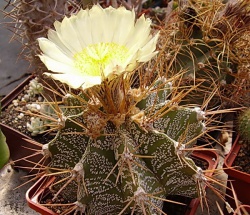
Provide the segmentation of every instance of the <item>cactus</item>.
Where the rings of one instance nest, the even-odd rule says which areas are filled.
[[[34,79],[32,79],[29,84],[28,94],[29,96],[33,96],[39,94],[41,94],[43,90],[43,87],[41,83],[38,83],[38,79],[36,78]]]
[[[242,111],[238,117],[238,130],[240,134],[240,135],[244,140],[249,141],[250,141],[250,110],[248,107],[246,110]]]
[[[1,169],[8,161],[10,156],[10,152],[8,146],[6,142],[6,138],[2,131],[1,132],[1,127],[0,130],[0,171]],[[1,113],[1,103],[0,105],[0,115]]]
[[[1,169],[8,161],[10,156],[10,152],[8,146],[6,142],[6,138],[1,130],[0,131],[0,171]]]
[[[232,100],[234,93],[232,90],[235,84],[241,86],[240,81],[242,77],[239,70],[243,65],[248,65],[249,57],[240,50],[243,44],[247,47],[249,42],[245,38],[250,26],[249,6],[249,1],[229,1],[225,4],[220,1],[209,2],[201,0],[199,1],[179,1],[186,4],[180,4],[175,15],[169,20],[165,28],[166,35],[162,40],[162,46],[166,52],[162,56],[165,60],[167,70],[170,76],[178,73],[182,70],[184,73],[182,80],[183,85],[191,84],[197,86],[197,89],[188,94],[186,103],[195,103],[204,104],[204,100],[209,100],[208,109],[215,108],[215,107],[228,108],[239,105],[236,99]]]
[[[196,166],[190,157],[187,148],[192,148],[198,136],[204,132],[205,113],[197,107],[193,108],[181,107],[171,97],[173,88],[172,83],[168,82],[166,78],[160,77],[147,88],[130,88],[129,77],[115,79],[110,82],[91,88],[84,93],[75,94],[68,92],[62,99],[49,104],[53,110],[57,110],[58,120],[58,132],[53,140],[43,146],[43,154],[51,159],[50,165],[46,167],[46,174],[56,176],[56,180],[50,188],[54,196],[53,201],[57,200],[58,195],[73,205],[76,211],[86,212],[90,214],[127,214],[134,212],[141,214],[161,214],[164,199],[169,195],[181,195],[192,197],[203,195],[201,190],[197,190],[197,185],[203,187],[206,179],[200,168]],[[101,101],[112,101],[108,105],[96,103],[97,99]],[[110,106],[115,106],[117,113],[110,112]],[[117,101],[118,96],[123,99]],[[112,95],[110,100],[107,95]]]
[[[30,121],[31,119],[31,122],[29,123],[27,123],[27,129],[30,133],[31,131],[31,136],[37,136],[35,135],[40,134],[43,133],[46,129],[46,125],[45,127],[44,122],[41,118],[37,117],[31,117]]]

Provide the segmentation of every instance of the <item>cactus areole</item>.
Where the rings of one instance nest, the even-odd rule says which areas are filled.
[[[51,190],[54,194],[53,202],[60,196],[73,205],[73,210],[88,214],[162,214],[163,203],[167,195],[182,195],[192,197],[203,195],[202,189],[206,181],[202,171],[188,155],[187,151],[196,143],[196,139],[205,129],[204,123],[205,113],[198,107],[193,108],[181,107],[171,97],[172,83],[162,77],[158,77],[145,87],[132,88],[132,71],[138,63],[147,61],[156,54],[155,47],[157,37],[150,34],[150,21],[142,16],[135,22],[134,11],[128,11],[121,7],[117,9],[111,8],[103,9],[98,5],[89,10],[83,10],[77,14],[65,19],[61,23],[55,22],[56,31],[49,31],[49,39],[41,38],[39,42],[43,53],[40,57],[51,71],[50,77],[67,84],[71,87],[79,88],[78,93],[67,92],[61,100],[49,103],[60,120],[56,120],[58,131],[54,139],[43,147],[45,156],[50,157],[51,161],[46,169],[49,175],[56,175],[56,182],[51,186]],[[95,26],[98,21],[106,23]],[[86,32],[81,30],[87,28]]]

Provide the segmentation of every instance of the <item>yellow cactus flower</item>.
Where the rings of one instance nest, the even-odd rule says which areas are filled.
[[[69,18],[65,17],[62,22],[56,21],[54,24],[55,30],[50,29],[48,32],[48,38],[38,38],[40,48],[43,53],[39,56],[42,61],[51,72],[44,73],[52,78],[67,84],[73,88],[81,88],[85,89],[101,83],[103,79],[114,75],[118,75],[126,71],[131,71],[141,62],[147,62],[157,53],[155,50],[158,37],[158,32],[154,37],[150,32],[151,20],[142,16],[136,20],[134,11],[126,10],[123,6],[117,9],[110,7],[104,9],[99,5],[94,5],[91,9],[81,10],[75,15],[73,15]]]

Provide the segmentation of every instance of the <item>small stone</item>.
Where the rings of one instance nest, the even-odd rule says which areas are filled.
[[[13,100],[13,104],[14,106],[18,106],[18,100]]]
[[[39,111],[41,109],[41,105],[37,104],[36,107],[37,110]]]
[[[23,112],[22,114],[21,112],[18,116],[19,119],[22,119],[24,116]]]
[[[39,96],[38,98],[38,102],[42,102],[43,101],[43,97]]]
[[[25,94],[23,98],[25,101],[29,101],[30,100],[30,96],[26,94],[26,96]]]

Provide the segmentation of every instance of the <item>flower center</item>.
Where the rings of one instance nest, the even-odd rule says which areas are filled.
[[[96,44],[90,45],[85,48],[80,52],[74,55],[75,63],[75,67],[83,72],[84,74],[92,76],[101,76],[101,74],[104,70],[106,66],[113,62],[116,64],[115,66],[125,62],[125,61],[128,57],[128,48],[122,45],[121,45],[114,43],[102,43],[104,42]]]

